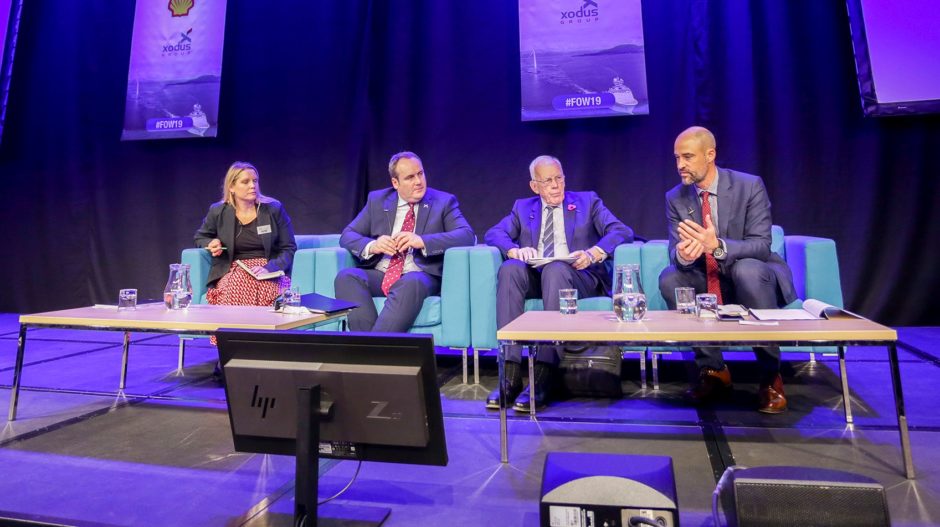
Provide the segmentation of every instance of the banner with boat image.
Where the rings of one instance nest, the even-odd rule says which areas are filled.
[[[641,0],[519,0],[521,99],[522,121],[636,115],[649,114],[641,6]]]
[[[122,140],[134,140],[203,137],[215,137],[217,132],[226,6],[226,0],[137,0],[133,30]]]

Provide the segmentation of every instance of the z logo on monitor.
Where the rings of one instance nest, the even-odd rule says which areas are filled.
[[[372,419],[397,420],[401,420],[401,413],[395,412],[390,415],[382,415],[382,413],[388,405],[389,401],[371,401],[373,408],[367,416],[367,418]]]

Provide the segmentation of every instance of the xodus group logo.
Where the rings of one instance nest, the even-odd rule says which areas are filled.
[[[190,28],[186,31],[173,34],[165,40],[167,43],[163,44],[162,54],[164,57],[169,56],[177,56],[190,54],[192,49],[192,28]]]
[[[560,24],[567,24],[591,22],[599,21],[599,8],[596,0],[583,0],[583,3],[578,10],[569,10],[561,11],[561,15]]]
[[[188,16],[190,11],[194,6],[196,0],[168,0],[168,9],[173,17],[179,17]]]

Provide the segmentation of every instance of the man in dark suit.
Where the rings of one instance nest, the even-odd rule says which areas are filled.
[[[472,245],[475,239],[472,229],[462,216],[455,196],[427,187],[426,177],[420,157],[411,152],[401,152],[391,157],[389,168],[392,187],[370,193],[366,205],[341,234],[340,245],[351,252],[357,260],[359,267],[342,270],[334,280],[336,297],[359,304],[347,317],[352,331],[405,332],[412,326],[426,298],[440,293],[444,254],[445,250],[452,247]],[[372,300],[373,296],[388,296],[382,312],[378,314]]]
[[[560,161],[552,156],[539,156],[530,163],[530,188],[537,196],[516,201],[510,213],[485,234],[486,243],[498,248],[505,259],[498,270],[497,301],[497,326],[502,327],[522,315],[526,298],[542,298],[545,310],[560,310],[559,289],[577,289],[579,298],[610,295],[611,275],[610,265],[616,245],[633,241],[633,232],[613,215],[594,192],[565,192],[565,177]],[[521,347],[512,346],[507,350],[504,388],[508,400],[515,400],[514,409],[528,411],[533,391],[536,407],[543,407],[548,400],[552,369],[557,366],[563,350],[548,346],[540,347],[535,368],[535,388],[522,393]],[[537,269],[527,264],[532,258],[567,257],[570,261],[554,261]],[[487,408],[498,408],[499,388],[486,399]]]
[[[681,133],[675,141],[674,152],[681,183],[666,193],[670,264],[659,276],[660,290],[670,309],[675,309],[675,287],[693,287],[697,292],[718,294],[719,303],[738,303],[750,308],[776,308],[785,306],[796,299],[791,272],[784,260],[771,250],[771,205],[762,180],[756,176],[715,166],[716,142],[711,132],[701,127],[691,127]],[[761,373],[758,410],[765,413],[782,413],[787,407],[780,371],[780,349],[775,347],[754,348]],[[731,386],[730,373],[718,348],[695,349],[697,366],[701,369],[698,381],[687,394],[697,402],[713,397]]]

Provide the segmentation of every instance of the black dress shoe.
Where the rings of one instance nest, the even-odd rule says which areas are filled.
[[[518,397],[523,388],[521,372],[521,364],[510,361],[506,361],[504,367],[504,390],[506,394],[507,407],[512,405],[513,401]],[[492,391],[488,396],[486,400],[486,409],[499,410],[499,387]]]
[[[516,384],[507,383],[505,387],[507,409],[520,394],[524,389],[521,381]],[[499,410],[499,389],[497,388],[489,394],[486,400],[486,409]]]
[[[534,401],[536,410],[542,409],[547,405],[551,386],[551,382],[552,369],[547,365],[538,362],[535,364],[534,379],[535,388],[534,391]],[[516,398],[512,408],[519,412],[530,412],[532,392],[531,388],[527,388]]]

